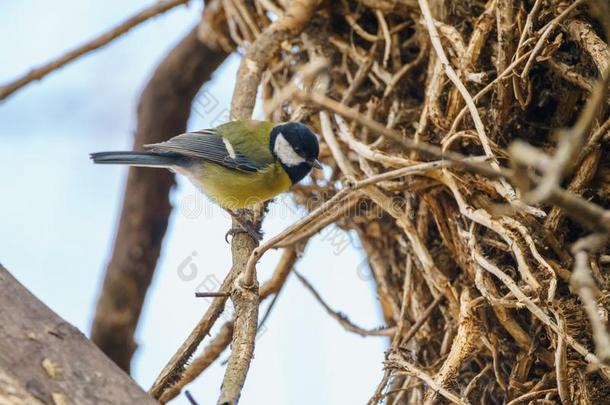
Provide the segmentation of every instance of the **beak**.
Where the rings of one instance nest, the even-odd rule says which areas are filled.
[[[317,169],[322,169],[322,166],[318,159],[314,159],[314,160],[310,162],[313,167]]]

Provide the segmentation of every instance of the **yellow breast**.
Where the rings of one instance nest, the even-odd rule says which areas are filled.
[[[195,173],[191,173],[191,181],[213,200],[223,208],[232,209],[246,208],[268,200],[289,189],[292,185],[290,178],[282,168],[280,164],[273,164],[258,172],[239,172],[211,163],[206,162]]]

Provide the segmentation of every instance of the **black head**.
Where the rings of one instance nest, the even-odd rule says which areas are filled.
[[[300,123],[292,122],[275,126],[272,130],[270,136],[270,148],[272,153],[281,164],[288,174],[293,184],[297,183],[302,179],[311,171],[312,167],[319,167],[319,162],[317,161],[319,154],[319,145],[317,136],[306,126]]]

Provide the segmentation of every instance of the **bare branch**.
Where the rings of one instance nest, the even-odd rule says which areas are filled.
[[[254,342],[257,334],[259,301],[258,288],[255,278],[254,283],[254,287],[243,287],[242,282],[239,278],[235,282],[236,286],[232,290],[232,300],[234,304],[236,313],[232,341],[232,350],[230,354],[221,389],[221,393],[217,403],[220,405],[237,405],[247,374],[254,351]]]
[[[215,362],[228,346],[232,339],[234,325],[234,321],[229,321],[222,326],[216,336],[210,340],[205,348],[200,355],[195,358],[185,369],[178,382],[170,387],[160,396],[159,400],[162,404],[166,403],[177,396],[181,392],[182,388],[191,382],[196,378],[214,362]]]
[[[188,3],[188,0],[164,0],[158,2],[139,12],[105,33],[82,45],[76,48],[55,60],[32,70],[10,83],[0,86],[0,101],[6,98],[21,88],[36,80],[40,80],[45,76],[55,70],[59,69],[83,55],[106,45],[115,39],[126,33],[133,28],[149,19],[181,5]]]
[[[208,335],[212,327],[224,309],[224,306],[233,287],[233,283],[237,280],[239,273],[234,267],[226,276],[219,290],[228,296],[220,296],[214,299],[199,322],[185,341],[164,367],[155,381],[149,390],[149,393],[156,398],[161,398],[166,390],[182,378],[182,373],[187,362],[203,339]]]
[[[335,311],[327,304],[316,290],[306,278],[296,271],[295,274],[308,291],[310,291],[316,300],[325,310],[329,315],[333,318],[346,330],[350,332],[355,333],[361,336],[393,336],[396,329],[391,327],[385,327],[370,329],[365,329],[351,322],[347,316],[341,312]]]
[[[233,261],[232,271],[238,272],[241,276],[232,287],[232,297],[236,310],[236,326],[232,343],[233,347],[223,381],[220,397],[218,403],[232,405],[237,403],[245,380],[254,349],[259,304],[256,274],[252,266],[250,271],[245,267],[257,243],[249,235],[241,234],[234,237],[232,241]],[[282,42],[293,39],[302,31],[317,9],[320,0],[293,0],[283,15],[263,32],[247,49],[240,64],[231,106],[231,119],[250,119],[254,106],[263,71],[275,56]],[[254,221],[260,223],[262,216]]]

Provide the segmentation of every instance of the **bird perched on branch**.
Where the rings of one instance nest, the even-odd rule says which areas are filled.
[[[294,122],[279,124],[262,121],[245,120],[226,123],[215,128],[181,134],[164,142],[144,146],[151,150],[143,152],[127,151],[91,153],[91,158],[95,163],[106,164],[125,164],[133,166],[165,168],[184,175],[206,195],[236,218],[244,230],[259,239],[261,236],[240,220],[234,210],[250,207],[268,200],[285,191],[305,177],[313,167],[321,168],[318,160],[319,144],[316,135],[305,125]]]

